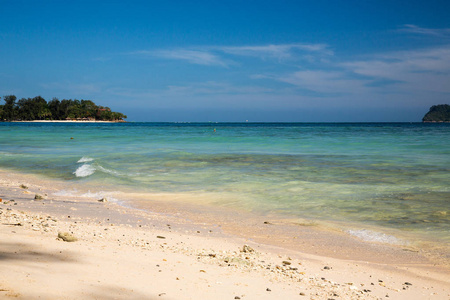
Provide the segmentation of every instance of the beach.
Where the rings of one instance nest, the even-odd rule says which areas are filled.
[[[449,267],[437,265],[417,252],[394,249],[384,246],[385,254],[381,253],[375,259],[366,253],[367,259],[340,258],[346,253],[322,256],[284,247],[270,241],[264,242],[224,232],[218,222],[200,224],[186,218],[182,210],[177,213],[145,210],[124,206],[104,199],[55,196],[58,185],[36,176],[2,170],[0,185],[0,248],[0,294],[1,298],[35,299],[270,299],[449,299]],[[57,236],[67,234],[76,238],[75,242],[66,242]],[[304,241],[311,244],[303,249],[312,249],[311,236]],[[367,248],[355,249],[363,254]],[[36,194],[41,195],[44,199],[36,199]]]
[[[449,128],[446,124],[366,123],[357,124],[261,123],[136,123],[26,122],[22,123],[0,123],[0,225],[1,235],[0,264],[0,297],[29,299],[315,299],[448,299],[450,255],[449,246]]]

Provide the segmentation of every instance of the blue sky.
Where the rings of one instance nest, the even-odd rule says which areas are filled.
[[[396,121],[419,121],[432,104],[450,103],[450,1],[243,1],[38,1],[0,0],[0,96],[13,94],[20,98],[40,95],[47,99],[89,99],[128,115],[128,121],[281,121],[287,122]]]

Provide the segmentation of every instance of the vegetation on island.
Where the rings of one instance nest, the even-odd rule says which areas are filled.
[[[98,106],[91,100],[79,100],[65,99],[61,100],[54,98],[48,102],[40,96],[32,98],[23,98],[17,101],[17,97],[13,95],[3,96],[4,105],[0,105],[0,121],[22,121],[45,120],[62,120],[85,121],[108,121],[123,122],[127,116],[118,112],[114,112],[108,107]]]
[[[450,122],[450,105],[446,104],[443,104],[439,105],[435,105],[431,107],[428,113],[426,113],[422,120],[424,122]]]

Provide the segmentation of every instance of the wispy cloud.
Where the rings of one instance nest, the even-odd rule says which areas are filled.
[[[205,65],[210,66],[218,66],[227,67],[228,63],[220,57],[208,51],[203,50],[181,49],[173,49],[171,50],[160,50],[148,51],[146,50],[133,52],[129,54],[150,56],[159,57],[167,59],[179,60],[183,60],[193,64]]]
[[[402,86],[410,90],[419,90],[439,92],[450,92],[450,87],[448,83],[450,82],[450,46],[436,48],[396,52],[378,55],[371,59],[349,62],[342,64],[348,70],[355,73],[376,79],[385,79],[397,81]]]
[[[104,90],[106,94],[118,96],[123,96],[132,99],[137,99],[146,100],[151,99],[154,101],[166,101],[167,99],[184,97],[197,96],[226,95],[250,95],[265,94],[273,92],[275,91],[272,89],[255,85],[242,85],[238,86],[229,82],[208,81],[206,82],[195,82],[183,85],[169,85],[163,88],[155,89],[150,88],[146,89],[137,89],[129,88],[111,87]]]
[[[313,52],[328,55],[332,55],[333,53],[328,47],[327,45],[323,44],[269,44],[271,45],[249,46],[223,47],[219,47],[218,50],[222,51],[229,54],[243,56],[250,56],[262,58],[262,59],[273,58],[280,60],[289,59],[297,55],[299,51],[304,52]]]
[[[328,96],[332,97],[338,94],[383,94],[390,93],[394,94],[418,92],[431,93],[450,93],[450,45],[432,48],[393,52],[380,54],[374,54],[368,57],[346,62],[332,62],[325,64],[315,65],[292,72],[253,75],[252,79],[270,79],[291,84],[301,89],[317,92],[321,96]]]
[[[164,93],[174,95],[186,94],[193,95],[220,94],[255,94],[279,92],[286,88],[286,83],[300,95],[306,91],[313,91],[307,96],[333,97],[337,95],[390,94],[394,95],[421,92],[450,93],[450,45],[443,45],[427,48],[367,55],[342,62],[327,44],[290,43],[292,44],[275,44],[232,46],[197,46],[187,48],[137,51],[130,54],[144,55],[167,59],[180,60],[191,64],[224,67],[230,69],[236,66],[250,66],[243,71],[242,67],[237,78],[225,84],[217,82],[213,77],[207,82],[187,84],[169,84]],[[413,25],[406,25],[397,31],[436,37],[450,36],[450,29],[435,29],[423,28]],[[245,86],[238,85],[239,78],[247,80],[254,80],[255,84],[250,83]],[[246,60],[246,56],[262,60],[259,64]]]
[[[341,71],[306,70],[302,70],[282,76],[277,77],[274,79],[294,85],[303,89],[326,94],[347,94],[360,92],[364,89],[364,85],[368,83],[368,81],[349,77],[349,75]]]
[[[194,83],[190,85],[179,86],[173,85],[168,87],[170,93],[197,95],[202,94],[253,94],[268,93],[273,92],[273,89],[268,88],[259,86],[238,86],[225,82],[207,81],[209,82],[198,83]]]
[[[302,58],[309,61],[313,61],[315,55],[319,57],[334,55],[327,45],[323,44],[270,44],[268,45],[242,46],[203,46],[175,49],[145,50],[130,52],[129,55],[136,55],[156,57],[174,60],[181,60],[193,64],[212,66],[228,67],[232,65],[237,65],[234,59],[240,56],[249,56],[258,58],[264,60],[274,59],[278,61],[284,61],[290,59]]]
[[[450,28],[425,28],[410,24],[405,24],[405,25],[397,31],[402,32],[414,34],[431,36],[440,37],[450,37]]]

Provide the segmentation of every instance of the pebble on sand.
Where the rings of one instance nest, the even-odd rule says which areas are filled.
[[[45,198],[43,196],[39,194],[35,194],[34,200],[42,200]]]
[[[250,253],[255,252],[255,250],[249,246],[248,245],[244,245],[242,250],[240,251],[246,253]]]
[[[58,238],[59,238],[66,242],[74,242],[78,240],[76,237],[71,234],[67,232],[59,232],[58,234]]]

